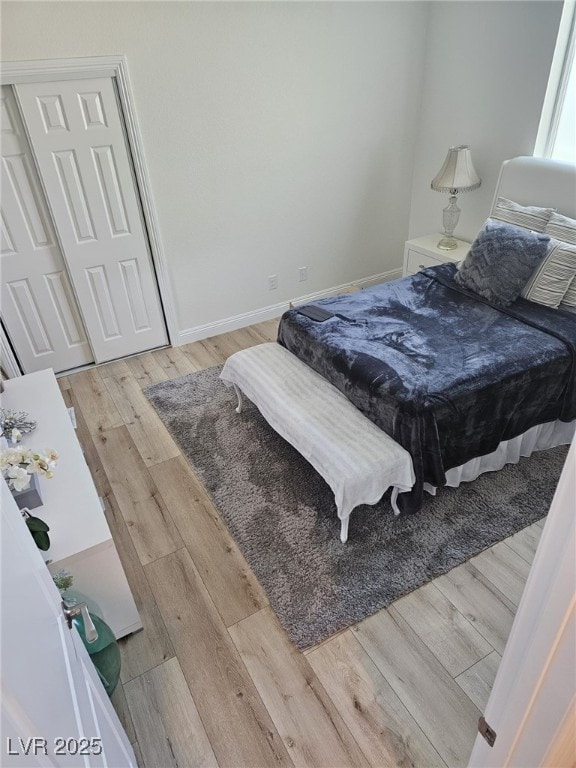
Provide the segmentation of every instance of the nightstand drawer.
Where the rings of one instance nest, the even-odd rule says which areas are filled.
[[[415,250],[409,249],[407,255],[406,270],[406,274],[414,274],[424,268],[432,266],[436,266],[444,262],[441,260]],[[447,257],[445,261],[449,260]]]
[[[437,247],[438,241],[441,235],[433,234],[406,241],[404,251],[403,274],[408,275],[414,274],[424,268],[438,265],[449,262],[456,263],[461,262],[466,256],[470,248],[470,243],[463,241],[457,240],[457,248],[449,251],[442,250]]]

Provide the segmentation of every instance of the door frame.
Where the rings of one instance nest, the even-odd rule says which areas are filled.
[[[63,80],[74,80],[103,77],[115,79],[119,100],[119,106],[126,130],[126,137],[134,171],[137,190],[141,205],[153,267],[156,277],[170,344],[175,347],[179,333],[166,255],[162,245],[158,223],[138,121],[134,104],[126,57],[122,55],[94,57],[15,61],[3,62],[0,74],[0,84],[5,85]]]

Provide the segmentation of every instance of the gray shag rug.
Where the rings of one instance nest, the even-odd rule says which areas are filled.
[[[415,515],[394,517],[387,493],[377,505],[358,507],[351,515],[348,544],[342,545],[339,539],[339,523],[331,491],[323,479],[289,444],[276,434],[246,397],[242,414],[235,414],[236,395],[219,381],[219,367],[150,386],[144,391],[201,479],[267,595],[271,605],[293,641],[302,649],[316,644],[341,629],[360,620],[546,515],[568,450],[562,447],[540,453],[454,489],[443,487],[435,498],[427,497],[423,509]]]

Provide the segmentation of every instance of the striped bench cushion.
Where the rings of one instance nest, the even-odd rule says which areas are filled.
[[[339,518],[345,522],[356,505],[377,503],[390,486],[406,492],[413,486],[415,478],[410,454],[360,412],[344,395],[325,379],[277,343],[266,343],[237,352],[226,361],[220,376],[225,384],[236,386],[254,403],[271,427],[301,453],[326,481],[334,493]]]

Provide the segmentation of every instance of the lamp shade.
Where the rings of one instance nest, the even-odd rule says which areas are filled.
[[[446,158],[442,167],[431,183],[431,188],[436,191],[447,193],[455,194],[476,189],[481,185],[481,180],[473,166],[470,149],[467,145],[463,145],[449,148]]]

